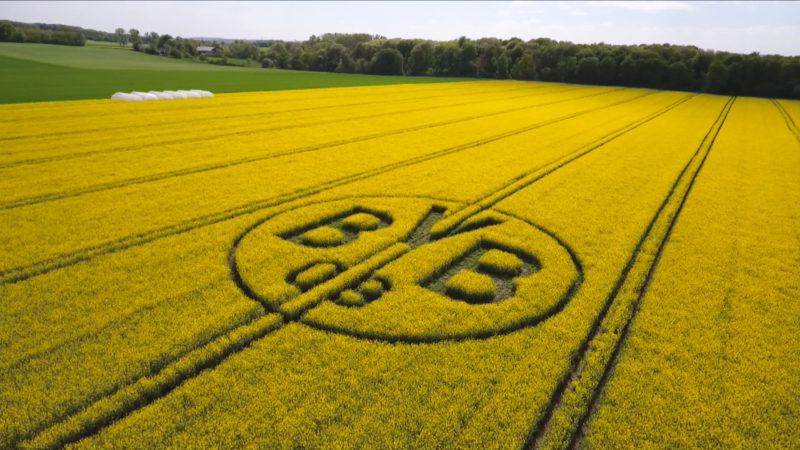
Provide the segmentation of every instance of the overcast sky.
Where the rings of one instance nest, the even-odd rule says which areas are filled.
[[[747,53],[755,51],[764,54],[800,55],[800,2],[672,2],[660,1],[638,2],[617,1],[599,2],[235,2],[60,2],[0,2],[0,18],[26,22],[62,23],[107,31],[120,27],[184,37],[222,37],[226,38],[303,40],[314,34],[329,32],[362,32],[394,37],[448,40],[464,35],[473,38],[492,36],[502,38],[518,37],[526,40],[541,37],[584,43],[603,42],[619,44],[664,43],[697,45],[702,48]]]

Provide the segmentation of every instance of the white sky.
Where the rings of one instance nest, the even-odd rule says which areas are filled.
[[[205,2],[60,2],[0,2],[0,18],[26,22],[60,23],[108,31],[121,27],[185,37],[221,37],[225,38],[303,40],[314,34],[329,32],[362,32],[394,37],[448,40],[464,35],[473,38],[490,36],[502,38],[518,37],[526,40],[541,37],[584,43],[603,42],[619,44],[656,43],[689,44],[703,48],[748,53],[755,51],[764,54],[800,55],[800,2],[676,2],[658,1],[636,2],[623,1],[591,2]]]

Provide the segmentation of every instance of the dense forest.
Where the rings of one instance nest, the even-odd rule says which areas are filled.
[[[333,72],[396,75],[417,75],[532,80],[655,88],[749,96],[800,98],[800,56],[741,54],[666,44],[616,45],[602,43],[580,44],[543,38],[529,40],[488,38],[474,39],[463,37],[451,41],[387,38],[379,35],[330,33],[311,37],[302,43],[275,40],[237,41],[227,44],[175,37],[119,28],[113,33],[61,25],[31,24],[0,21],[0,41],[65,43],[82,46],[84,41],[73,36],[77,32],[87,39],[132,44],[134,50],[175,58],[193,58],[226,65],[229,58],[268,68]],[[196,50],[199,45],[214,46],[213,55],[201,54]]]

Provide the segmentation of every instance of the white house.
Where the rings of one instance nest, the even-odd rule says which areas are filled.
[[[215,53],[216,48],[212,46],[198,46],[196,49],[198,54],[200,55],[209,56],[216,54]]]

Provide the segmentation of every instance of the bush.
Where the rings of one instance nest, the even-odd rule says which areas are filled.
[[[270,58],[266,57],[264,57],[261,61],[261,67],[264,68],[273,68],[275,67],[275,63]]]

